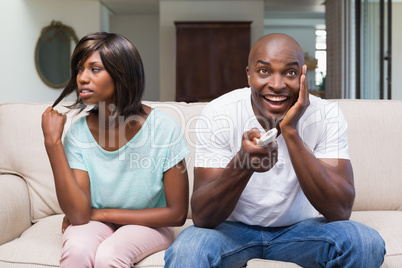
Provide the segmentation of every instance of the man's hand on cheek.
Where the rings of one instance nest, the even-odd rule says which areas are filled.
[[[300,82],[299,93],[298,98],[296,102],[289,110],[286,114],[283,120],[281,121],[280,126],[282,133],[286,132],[288,130],[292,129],[296,129],[297,124],[299,120],[302,116],[309,105],[310,104],[309,100],[309,96],[308,83],[306,78],[307,66],[303,65],[302,69],[302,73],[300,77]]]

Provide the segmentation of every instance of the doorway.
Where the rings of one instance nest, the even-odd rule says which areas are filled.
[[[358,0],[356,3],[356,35],[357,63],[356,61],[357,68],[356,72],[357,76],[356,83],[356,98],[367,99],[392,99],[392,5],[392,0]]]

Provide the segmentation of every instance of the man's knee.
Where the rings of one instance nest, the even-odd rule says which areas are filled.
[[[190,226],[180,233],[178,237],[170,247],[167,251],[167,253],[180,254],[185,255],[189,253],[193,256],[199,252],[203,252],[207,251],[209,247],[207,242],[214,239],[210,229],[206,229],[194,227],[195,226]],[[204,247],[208,247],[205,250]]]
[[[357,241],[354,242],[355,246],[359,247],[363,254],[365,253],[370,255],[375,258],[381,258],[382,260],[386,252],[385,247],[385,243],[383,239],[378,232],[374,229],[365,225],[355,222],[353,223],[358,226],[357,229]]]
[[[213,261],[214,257],[212,255],[219,254],[219,245],[218,240],[214,242],[215,238],[214,233],[216,232],[215,230],[199,228],[192,226],[190,226],[180,233],[178,237],[170,247],[166,250],[165,255],[165,267],[191,267],[190,263],[192,260],[196,260],[196,265],[200,264],[203,260],[208,261]]]
[[[343,236],[344,238],[342,245],[343,246],[342,250],[344,255],[355,261],[360,263],[361,267],[380,267],[384,259],[384,256],[386,252],[385,247],[385,243],[384,241],[377,231],[372,228],[358,222],[350,221],[346,221],[342,223],[344,234]]]

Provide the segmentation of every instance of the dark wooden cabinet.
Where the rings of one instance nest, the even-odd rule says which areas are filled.
[[[250,26],[251,22],[175,22],[176,28],[176,101],[194,102],[201,101],[209,101],[225,93],[235,89],[247,86],[247,82],[246,67],[248,63],[248,56],[250,48]]]

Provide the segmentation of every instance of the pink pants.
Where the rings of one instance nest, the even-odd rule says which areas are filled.
[[[144,258],[158,251],[167,249],[173,242],[174,238],[174,232],[172,227],[152,228],[136,225],[126,225],[122,226],[94,221],[91,221],[87,224],[74,226],[70,225],[65,231],[63,238],[63,244],[60,262],[60,267],[64,267],[68,268],[75,267],[94,267],[98,268],[107,267],[130,267]]]

